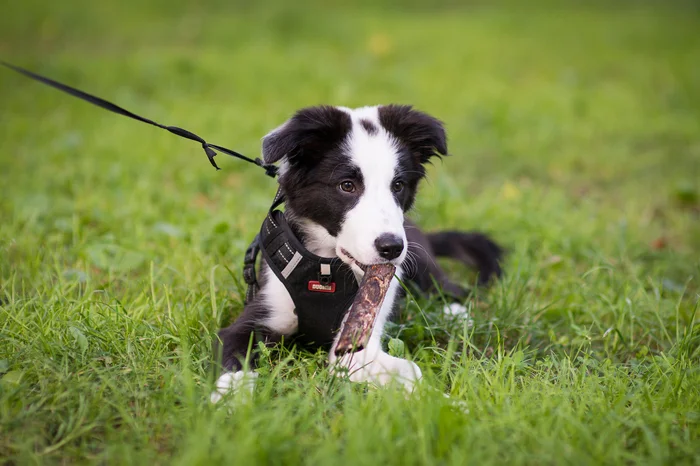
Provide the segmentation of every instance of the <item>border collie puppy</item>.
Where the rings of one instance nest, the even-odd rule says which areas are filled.
[[[464,299],[469,292],[450,281],[436,263],[436,257],[449,257],[478,268],[480,285],[500,274],[501,249],[493,242],[480,233],[446,232],[425,234],[403,216],[414,204],[419,183],[425,175],[425,165],[432,157],[447,155],[446,133],[440,121],[409,106],[388,105],[352,109],[341,107],[321,106],[302,109],[263,139],[262,157],[265,163],[279,163],[279,180],[281,192],[285,198],[285,220],[294,234],[308,251],[323,258],[337,258],[348,266],[358,282],[363,275],[363,265],[387,262],[396,265],[396,276],[414,284],[423,292],[428,293],[438,288],[457,301]],[[299,326],[295,303],[284,285],[263,258],[258,275],[259,290],[234,323],[219,332],[223,372],[210,399],[215,403],[227,392],[242,388],[251,389],[256,373],[242,371],[252,337],[270,344],[293,338]],[[335,373],[347,371],[352,382],[371,382],[380,385],[396,379],[410,390],[422,374],[414,362],[391,356],[382,349],[381,342],[384,327],[394,308],[401,289],[398,279],[394,278],[380,310],[369,343],[361,351],[336,358],[334,350],[335,341],[330,344],[329,361]]]

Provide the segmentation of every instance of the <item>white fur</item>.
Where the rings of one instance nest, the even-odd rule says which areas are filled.
[[[298,328],[298,317],[294,312],[295,306],[291,297],[284,285],[272,271],[269,267],[263,265],[262,270],[265,285],[260,289],[261,298],[265,306],[270,309],[270,313],[263,323],[263,325],[282,335],[290,335],[296,332]]]
[[[353,128],[345,145],[352,162],[361,170],[364,190],[356,206],[347,213],[337,239],[336,254],[351,265],[358,279],[363,275],[361,269],[341,253],[341,248],[347,251],[359,262],[366,264],[382,262],[375,245],[375,240],[382,234],[394,234],[404,241],[404,249],[401,255],[391,262],[400,265],[406,257],[407,245],[404,227],[404,214],[394,197],[391,187],[396,175],[398,163],[398,149],[394,139],[381,127],[377,107],[366,107],[354,110],[343,108],[352,118]],[[381,339],[386,321],[391,313],[399,285],[398,280],[394,278],[386,295],[385,300],[378,314],[370,340],[366,348],[356,353],[337,358],[335,354],[336,339],[328,356],[334,373],[339,375],[346,372],[352,382],[368,382],[383,386],[394,379],[410,390],[422,375],[417,365],[410,361],[391,356],[381,349]],[[377,133],[371,135],[360,126],[360,119],[368,120],[376,126]],[[397,267],[397,276],[401,275],[401,268]]]
[[[238,372],[226,372],[220,376],[216,383],[216,389],[210,396],[211,403],[217,403],[228,393],[235,393],[239,392],[248,396],[252,395],[258,374],[254,372],[236,371]]]
[[[313,222],[303,218],[300,222],[301,229],[307,239],[304,245],[308,251],[319,256],[328,258],[337,256],[335,253],[338,241],[335,237],[331,236],[325,228]]]
[[[340,248],[345,249],[357,260],[364,264],[371,264],[383,261],[375,247],[375,240],[382,234],[393,234],[402,239],[404,243],[402,254],[391,262],[401,264],[405,258],[407,250],[405,233],[403,225],[404,219],[403,211],[396,201],[391,188],[398,164],[398,150],[394,138],[380,125],[378,107],[365,107],[354,110],[340,108],[350,114],[353,123],[352,130],[345,144],[351,160],[360,170],[362,175],[364,190],[356,206],[347,213],[338,236],[336,252],[339,257],[343,258]],[[371,121],[377,128],[377,134],[371,135],[360,126],[360,119]]]

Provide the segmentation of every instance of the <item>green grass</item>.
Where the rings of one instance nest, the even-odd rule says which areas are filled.
[[[253,7],[233,2],[46,2],[30,0],[5,5],[0,20],[0,57],[81,87],[164,123],[184,126],[216,143],[257,156],[261,137],[300,107],[320,103],[354,106],[388,102],[410,103],[446,121],[452,156],[432,167],[413,216],[422,226],[487,230],[509,249],[504,279],[470,303],[476,324],[470,329],[441,315],[439,300],[407,300],[403,323],[391,326],[392,352],[411,354],[426,376],[411,399],[392,388],[373,390],[329,377],[321,354],[266,350],[254,399],[231,410],[207,403],[213,380],[210,347],[216,331],[242,311],[240,262],[274,194],[276,184],[253,167],[219,155],[220,172],[213,171],[198,145],[85,104],[2,69],[0,75],[0,463],[233,464],[700,464],[700,15],[693,3],[617,2],[614,7],[588,2],[491,5],[423,2],[321,6],[296,2]],[[472,275],[451,265],[453,275],[468,284]]]

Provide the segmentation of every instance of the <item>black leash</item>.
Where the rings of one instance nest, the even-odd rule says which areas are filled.
[[[213,144],[208,143],[201,137],[185,129],[174,126],[163,125],[144,117],[138,115],[131,112],[103,99],[42,76],[17,66],[1,61],[2,65],[35,80],[107,110],[168,131],[181,137],[195,141],[201,144],[211,164],[218,170],[220,169],[215,162],[213,158],[217,155],[216,151],[222,152],[229,155],[254,164],[263,168],[267,175],[274,178],[277,173],[277,167],[270,164],[265,164],[260,158],[252,159],[232,150]]]

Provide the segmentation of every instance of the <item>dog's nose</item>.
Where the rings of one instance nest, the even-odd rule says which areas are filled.
[[[400,256],[404,247],[404,242],[399,236],[392,234],[386,233],[379,236],[375,241],[375,246],[380,256],[385,259],[390,260],[394,259]]]

